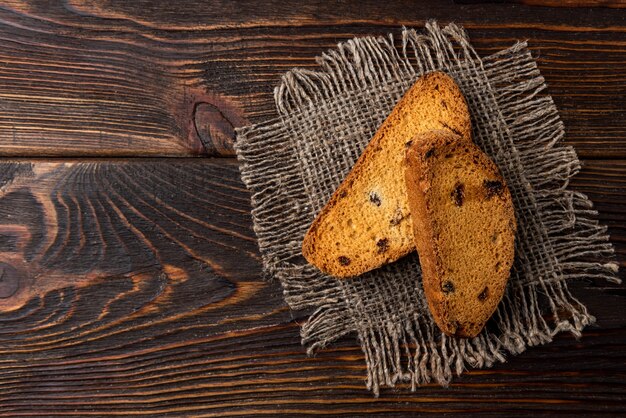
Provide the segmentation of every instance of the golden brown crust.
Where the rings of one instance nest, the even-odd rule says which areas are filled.
[[[405,185],[402,174],[406,147],[417,134],[434,129],[445,129],[469,140],[471,136],[470,116],[465,100],[458,87],[450,77],[440,72],[433,72],[423,76],[408,90],[376,133],[348,175],[313,222],[303,241],[302,252],[307,261],[327,273],[337,277],[356,276],[396,260],[414,250],[413,236]]]
[[[477,335],[494,312],[504,292],[513,261],[516,224],[512,198],[504,180],[495,164],[474,144],[446,131],[431,131],[415,139],[415,145],[407,150],[407,164],[405,172],[409,202],[413,223],[413,231],[422,269],[423,286],[430,310],[436,323],[445,334],[472,338]]]

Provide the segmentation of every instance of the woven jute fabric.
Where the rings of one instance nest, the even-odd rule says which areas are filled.
[[[568,331],[579,337],[583,328],[595,319],[568,290],[567,279],[600,278],[616,282],[617,264],[610,261],[614,252],[604,226],[599,225],[590,201],[581,193],[568,189],[568,181],[581,167],[573,148],[560,143],[564,135],[563,125],[536,64],[523,42],[481,60],[472,47],[464,31],[453,23],[443,28],[430,21],[422,32],[404,29],[399,40],[392,36],[351,39],[317,58],[320,70],[295,69],[286,73],[275,91],[277,117],[265,123],[238,129],[236,147],[242,178],[252,195],[253,221],[266,274],[281,281],[286,301],[293,310],[310,309],[314,311],[301,329],[302,342],[312,352],[351,332],[357,334],[367,362],[367,387],[377,394],[381,387],[409,381],[412,389],[433,380],[444,385],[468,367],[487,367],[504,360],[507,353],[519,354],[529,346],[547,343],[560,331]],[[453,77],[466,97],[472,118],[474,141],[496,162],[511,189],[518,222],[515,263],[502,301],[487,327],[474,339],[451,338],[441,333],[432,320],[423,293],[417,253],[354,279],[340,280],[324,274],[304,260],[301,251],[302,240],[310,224],[348,172],[393,107],[420,75],[433,70],[444,71]]]

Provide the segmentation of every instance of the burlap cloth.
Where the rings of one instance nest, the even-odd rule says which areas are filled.
[[[349,333],[357,333],[367,362],[367,387],[378,394],[380,386],[392,386],[399,381],[408,381],[413,391],[419,384],[433,380],[445,385],[468,366],[480,368],[505,361],[505,353],[520,353],[530,346],[547,343],[560,331],[568,331],[579,337],[583,327],[595,320],[569,291],[565,280],[580,278],[602,278],[616,282],[617,263],[607,262],[614,253],[604,226],[599,225],[591,203],[584,194],[567,189],[569,179],[581,166],[572,147],[559,144],[564,134],[563,125],[536,65],[524,42],[482,59],[473,50],[464,31],[453,23],[443,28],[429,21],[423,34],[404,29],[399,41],[392,36],[352,39],[317,58],[320,70],[295,69],[285,74],[275,93],[278,117],[268,122],[238,129],[236,147],[242,178],[252,195],[253,219],[266,274],[281,281],[286,301],[293,310],[315,309],[301,330],[303,344],[307,344],[310,353]],[[424,299],[417,253],[355,279],[337,280],[308,265],[301,254],[301,242],[311,223],[396,103],[421,74],[434,70],[444,70],[456,80],[467,100],[472,117],[474,141],[498,164],[512,192],[518,223],[515,262],[505,296],[487,327],[476,339],[456,339],[441,334],[431,318]]]

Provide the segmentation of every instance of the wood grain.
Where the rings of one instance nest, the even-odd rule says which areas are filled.
[[[613,8],[626,8],[626,0],[454,0],[455,3],[464,4],[478,4],[501,3],[512,3],[533,6],[555,7],[566,8],[580,7],[583,8],[604,7]]]
[[[402,25],[420,27],[431,17],[444,23],[453,20],[465,26],[480,54],[489,54],[526,38],[534,51],[567,127],[567,138],[585,156],[600,158],[626,158],[623,124],[626,81],[625,59],[626,29],[623,11],[604,9],[557,9],[504,4],[485,5],[420,2],[361,2],[358,8],[344,2],[304,1],[288,3],[276,0],[261,2],[211,2],[211,7],[198,0],[150,3],[71,0],[60,2],[10,0],[0,10],[0,156],[152,156],[231,155],[235,127],[274,116],[272,90],[284,72],[295,66],[316,69],[315,57],[338,42],[360,35],[398,33]]]
[[[478,414],[488,416],[626,416],[626,294],[624,287],[594,280],[573,283],[573,291],[599,320],[579,341],[562,334],[549,346],[535,348],[492,369],[468,372],[447,388],[427,384],[413,395],[403,387],[386,390],[377,399],[364,389],[365,361],[353,335],[308,358],[300,342],[298,325],[310,312],[289,312],[277,283],[262,280],[260,258],[251,224],[249,199],[233,159],[147,157],[233,156],[234,128],[274,117],[272,90],[284,72],[295,66],[316,69],[314,57],[350,37],[400,32],[400,26],[420,27],[430,18],[464,25],[480,55],[487,55],[527,38],[567,128],[567,141],[575,146],[585,165],[571,187],[589,194],[609,230],[624,280],[626,264],[626,96],[626,15],[623,10],[604,8],[559,8],[477,2],[377,1],[347,2],[303,1],[202,1],[198,0],[115,2],[108,0],[7,0],[0,5],[0,156],[16,158],[0,160],[0,416],[243,416],[258,415],[433,416]],[[616,7],[620,1],[576,2]],[[553,7],[554,1],[531,1]]]
[[[193,416],[266,414],[397,415],[481,412],[493,416],[528,414],[626,412],[626,317],[626,294],[622,287],[601,282],[575,283],[574,292],[598,318],[600,326],[587,329],[581,342],[562,334],[555,343],[528,352],[490,370],[469,372],[446,389],[430,384],[411,395],[403,385],[374,399],[364,388],[364,360],[353,336],[309,359],[299,341],[298,324],[307,312],[291,313],[284,304],[278,283],[263,281],[249,214],[249,200],[233,160],[173,159],[148,160],[134,159],[115,161],[16,161],[0,163],[3,187],[0,196],[0,265],[19,271],[20,288],[10,296],[0,298],[0,416],[137,415]],[[610,229],[621,266],[626,266],[626,207],[626,162],[611,160],[589,160],[572,186],[590,195]]]
[[[534,6],[559,7],[598,7],[621,8],[626,8],[626,1],[622,0],[519,0],[518,3]]]
[[[244,281],[256,275],[259,269],[256,241],[250,222],[249,195],[238,178],[239,170],[231,159],[221,163],[199,160],[175,160],[171,162],[133,160],[112,162],[99,161],[88,163],[69,161],[1,163],[5,175],[0,201],[0,261],[19,272],[22,279],[19,288],[9,298],[0,298],[0,309],[14,309],[21,303],[36,296],[42,296],[50,290],[125,275],[163,280],[159,275],[169,272],[182,281],[202,280],[203,273]],[[207,293],[219,289],[229,294],[232,290],[227,282],[209,280],[205,284]]]

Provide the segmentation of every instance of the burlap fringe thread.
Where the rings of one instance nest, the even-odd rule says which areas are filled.
[[[316,308],[300,332],[310,354],[349,332],[357,331],[367,362],[367,387],[378,395],[381,386],[393,386],[399,381],[409,381],[412,389],[432,380],[445,385],[468,366],[481,368],[505,361],[505,351],[518,355],[528,347],[549,342],[557,332],[568,331],[579,337],[584,326],[594,322],[594,318],[568,290],[565,279],[594,278],[616,282],[617,263],[585,260],[609,260],[614,253],[605,228],[596,221],[597,212],[584,194],[566,189],[570,178],[577,173],[581,165],[572,147],[559,144],[565,132],[551,97],[544,92],[546,84],[524,42],[481,60],[472,48],[463,30],[452,23],[442,29],[434,22],[428,22],[424,33],[403,29],[400,49],[395,48],[393,36],[352,39],[317,58],[321,71],[296,69],[286,73],[274,93],[279,118],[266,124],[238,129],[237,151],[243,180],[252,192],[254,226],[267,275],[280,279],[288,305],[293,309]],[[474,139],[498,164],[514,195],[519,226],[516,264],[506,293],[493,319],[499,332],[485,331],[472,340],[451,338],[439,333],[424,304],[416,256],[388,267],[371,280],[337,281],[303,262],[299,249],[306,229],[367,142],[346,149],[348,156],[339,178],[317,187],[326,198],[311,199],[312,176],[303,160],[309,155],[293,136],[297,120],[320,111],[320,107],[344,103],[366,91],[394,98],[386,111],[420,75],[431,70],[444,70],[454,77],[467,97],[475,126]],[[382,277],[391,277],[390,282],[370,292],[383,293],[378,300],[363,298]],[[408,272],[413,276],[412,288],[392,276]]]

